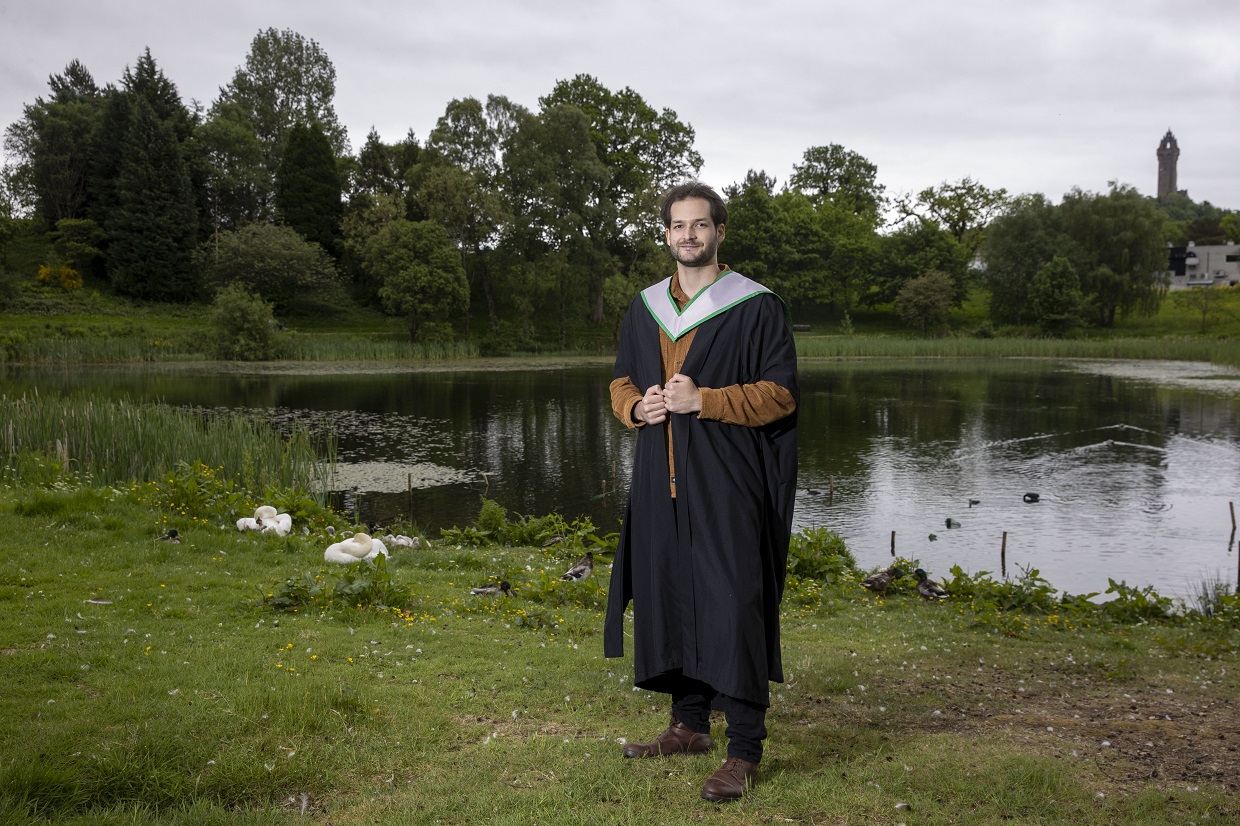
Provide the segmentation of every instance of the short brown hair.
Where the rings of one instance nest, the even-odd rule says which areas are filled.
[[[671,220],[671,208],[674,203],[692,198],[700,198],[705,200],[709,203],[712,222],[716,227],[726,224],[728,219],[728,211],[725,203],[718,193],[706,184],[696,181],[689,181],[673,187],[664,194],[661,209],[661,219],[665,229],[670,228]]]

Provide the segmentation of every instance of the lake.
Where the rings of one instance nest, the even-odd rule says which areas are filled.
[[[1240,374],[1200,363],[1007,360],[821,360],[801,363],[800,450],[796,526],[837,529],[864,568],[888,562],[894,533],[897,554],[917,558],[934,578],[945,576],[952,565],[999,575],[1004,532],[1008,577],[1029,566],[1069,593],[1104,592],[1109,578],[1154,587],[1162,594],[1187,596],[1207,577],[1236,583],[1237,559],[1230,508],[1240,476]],[[610,416],[608,362],[575,360],[523,366],[509,362],[423,367],[280,365],[215,365],[3,370],[3,392],[82,393],[260,413],[274,421],[331,426],[338,435],[340,464],[332,501],[366,522],[387,523],[410,516],[429,533],[474,521],[483,494],[515,514],[589,517],[603,533],[619,527],[632,456],[632,436]]]

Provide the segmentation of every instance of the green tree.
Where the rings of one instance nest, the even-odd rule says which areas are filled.
[[[819,205],[816,211],[821,233],[828,241],[830,248],[826,263],[825,279],[817,289],[808,294],[817,304],[830,304],[847,313],[858,304],[869,285],[876,262],[881,259],[882,241],[868,216],[841,207],[831,202]]]
[[[815,207],[804,193],[788,190],[771,196],[772,181],[752,179],[729,199],[729,227],[721,255],[736,269],[773,289],[794,307],[801,304],[832,305],[846,311],[856,303],[878,256],[878,238],[868,218],[825,200]]]
[[[785,221],[779,200],[761,180],[747,178],[744,184],[732,188],[728,201],[729,220],[725,237],[719,253],[722,260],[738,271],[773,289],[787,301],[792,298],[775,285],[782,281],[780,275],[790,276],[787,270],[792,235]]]
[[[63,73],[49,77],[50,99],[36,98],[35,103],[24,106],[23,117],[6,128],[4,135],[4,150],[9,159],[8,191],[15,203],[33,208],[36,214],[50,225],[60,220],[86,217],[89,202],[88,179],[91,164],[93,136],[100,119],[102,108],[101,93],[89,71],[78,60],[72,60]]]
[[[276,204],[278,216],[308,241],[320,244],[328,253],[336,257],[340,256],[340,225],[343,211],[340,178],[335,157],[327,137],[317,124],[295,124],[288,134],[288,142],[276,175]]]
[[[202,175],[196,175],[187,146],[195,125],[194,119],[182,102],[175,84],[167,78],[147,48],[133,66],[125,68],[119,88],[109,86],[103,94],[103,107],[92,145],[93,158],[89,180],[91,208],[90,215],[111,237],[114,233],[114,212],[120,204],[119,186],[132,126],[136,116],[136,103],[140,100],[145,104],[154,120],[167,127],[183,160],[193,199],[197,227],[199,206],[205,204]]]
[[[231,284],[221,289],[217,294],[212,307],[211,324],[214,334],[211,341],[212,354],[216,359],[245,361],[268,360],[274,358],[276,325],[271,306],[260,297],[250,293],[242,284]]]
[[[864,298],[867,303],[876,304],[893,300],[910,280],[922,277],[933,271],[948,277],[953,285],[953,302],[958,306],[968,294],[968,254],[964,247],[934,221],[915,219],[880,239],[877,266],[871,270],[871,282]]]
[[[944,273],[932,271],[924,275],[910,280],[902,286],[894,302],[894,308],[898,316],[906,323],[920,328],[923,336],[927,335],[931,329],[939,328],[948,321],[955,298],[955,285],[952,279]]]
[[[925,220],[931,220],[950,233],[965,250],[967,256],[971,261],[982,243],[984,230],[1005,208],[1009,199],[1005,189],[992,190],[975,181],[970,177],[966,177],[957,182],[943,182],[937,187],[926,188],[919,193],[915,202],[901,204],[901,210]]]
[[[659,195],[672,185],[697,174],[703,158],[693,149],[695,134],[691,126],[681,122],[672,109],[657,110],[629,87],[613,93],[592,76],[583,74],[557,83],[551,93],[539,100],[543,113],[555,119],[557,107],[570,106],[580,111],[587,120],[595,158],[601,163],[607,177],[601,192],[593,193],[594,201],[579,208],[590,213],[594,238],[602,247],[591,247],[590,256],[599,267],[586,273],[590,300],[589,321],[596,323],[603,321],[605,306],[602,287],[607,276],[619,269],[626,272],[636,261],[637,240],[661,229],[655,217]],[[603,248],[614,260],[604,264]]]
[[[546,299],[546,308],[559,319],[561,341],[566,337],[566,325],[571,316],[589,317],[595,308],[592,286],[621,271],[605,242],[614,211],[605,191],[611,174],[598,157],[590,137],[590,122],[583,112],[572,105],[556,105],[536,114],[522,116],[506,144],[500,188],[507,200],[506,211],[511,218],[504,229],[502,242],[507,256],[539,265],[533,272],[521,270],[522,275],[536,279],[521,285],[527,297]]]
[[[492,241],[504,218],[504,204],[497,189],[501,161],[504,123],[498,122],[498,113],[510,113],[517,107],[503,98],[491,97],[486,108],[475,98],[452,101],[428,138],[424,159],[417,172],[418,201],[426,215],[442,224],[459,248],[463,267],[469,284],[479,283],[483,293],[491,329],[496,329],[498,322],[495,289],[489,270],[479,261],[484,245]],[[466,335],[470,331],[466,313]]]
[[[422,148],[411,130],[405,139],[396,144],[385,144],[373,126],[355,161],[349,188],[351,194],[350,203],[358,196],[398,195],[403,198],[409,195],[408,173],[419,163]]]
[[[1221,217],[1220,221],[1226,241],[1240,241],[1240,213],[1234,212],[1228,212]]]
[[[7,265],[6,255],[9,244],[16,233],[16,221],[12,216],[12,210],[6,201],[0,198],[0,308],[6,307],[17,295],[19,291],[17,274],[10,269]]]
[[[331,259],[319,244],[304,240],[292,227],[257,222],[237,230],[221,232],[217,239],[202,243],[195,255],[195,261],[205,283],[215,289],[238,286],[261,297],[280,313],[304,313],[339,300],[339,275]]]
[[[387,312],[407,317],[411,341],[448,338],[451,333],[450,319],[462,312],[468,301],[468,287],[457,250],[441,225],[432,221],[413,222],[401,219],[386,223],[369,241],[364,252],[364,265],[374,279],[382,283],[379,295]]]
[[[1085,303],[1080,288],[1080,280],[1071,262],[1062,256],[1056,256],[1036,273],[1029,286],[1028,295],[1030,306],[1040,328],[1047,334],[1061,336],[1080,326]]]
[[[756,187],[770,196],[774,195],[777,181],[773,176],[769,176],[764,170],[755,170],[751,168],[747,172],[745,177],[741,182],[728,185],[723,188],[724,197],[730,200],[741,197],[750,187]]]
[[[316,43],[289,29],[266,28],[253,38],[244,66],[237,68],[232,80],[222,88],[215,108],[230,102],[240,107],[253,127],[262,147],[268,174],[265,203],[270,204],[274,178],[290,133],[295,124],[316,123],[321,127],[336,155],[343,156],[348,150],[347,132],[338,120],[334,108],[336,71],[326,52]]]
[[[84,274],[98,261],[104,256],[100,248],[105,236],[102,229],[91,219],[63,219],[56,224],[56,229],[52,234],[54,251],[59,261]]]
[[[349,166],[349,194],[344,209],[341,227],[343,254],[339,262],[352,283],[355,298],[367,305],[379,306],[378,290],[382,283],[372,280],[362,265],[362,255],[366,242],[386,222],[397,219],[422,220],[427,216],[414,199],[414,190],[410,183],[424,151],[411,130],[403,140],[393,144],[385,144],[373,127],[356,159]]]
[[[990,292],[989,313],[995,323],[1021,324],[1028,319],[1028,290],[1034,275],[1062,249],[1064,242],[1056,224],[1055,207],[1040,195],[1018,197],[1010,203],[1005,213],[991,223],[981,250],[984,266],[984,281]]]
[[[1109,193],[1102,195],[1074,190],[1066,195],[1056,211],[1059,224],[1067,241],[1063,252],[1080,275],[1082,291],[1089,303],[1095,324],[1102,327],[1113,327],[1117,315],[1151,315],[1156,313],[1165,291],[1159,273],[1166,269],[1167,261],[1164,237],[1164,216],[1154,203],[1131,187],[1112,182]]]
[[[268,184],[262,149],[252,125],[242,109],[232,102],[215,107],[210,116],[195,132],[192,139],[191,152],[197,165],[204,170],[207,223],[211,234],[235,230],[264,218],[265,207],[263,200]]]
[[[803,163],[794,165],[788,184],[789,188],[808,195],[815,204],[828,200],[859,215],[868,215],[875,224],[885,203],[884,186],[876,182],[877,166],[859,154],[836,144],[812,147],[803,152]]]
[[[123,150],[124,154],[117,181],[117,204],[109,222],[108,231],[111,241],[108,257],[108,272],[115,291],[142,299],[164,301],[190,301],[199,295],[199,286],[191,259],[196,237],[196,207],[188,172],[172,127],[160,119],[144,98],[137,98]]]

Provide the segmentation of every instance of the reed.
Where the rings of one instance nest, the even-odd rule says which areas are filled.
[[[106,364],[208,360],[212,358],[202,347],[208,337],[201,334],[163,338],[155,336],[80,337],[46,336],[21,333],[0,338],[0,364]],[[420,361],[470,358],[478,355],[477,345],[470,342],[428,343],[424,344],[395,339],[374,339],[326,334],[303,335],[291,334],[278,340],[277,357],[285,360],[334,362],[347,361]]]
[[[479,355],[476,343],[464,341],[441,343],[416,343],[405,340],[378,338],[364,338],[326,334],[292,336],[279,342],[280,357],[291,360],[304,361],[417,361],[470,358]]]
[[[0,339],[0,363],[23,364],[110,364],[198,360],[205,357],[200,348],[203,336],[162,338],[149,336],[88,337],[39,337],[18,333]]]
[[[314,433],[301,424],[290,424],[285,434],[258,417],[203,410],[181,409],[162,404],[137,404],[127,400],[112,401],[89,398],[62,398],[34,394],[17,398],[0,395],[0,470],[7,481],[20,482],[37,476],[75,474],[105,485],[163,478],[181,462],[197,461],[220,469],[247,489],[294,488],[324,496],[335,443],[330,434]],[[46,456],[51,465],[39,461]]]
[[[862,357],[895,358],[1080,358],[1185,360],[1240,366],[1240,341],[1181,337],[1165,338],[1052,339],[1034,338],[980,338],[958,337],[923,339],[853,335],[804,337],[797,338],[798,357],[807,358],[849,358]]]

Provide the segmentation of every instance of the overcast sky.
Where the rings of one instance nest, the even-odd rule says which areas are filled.
[[[451,99],[500,94],[533,109],[558,80],[589,73],[613,90],[630,87],[656,108],[670,108],[695,129],[703,180],[721,188],[756,167],[784,182],[807,147],[837,143],[872,160],[890,195],[967,177],[1011,193],[1042,192],[1056,201],[1073,186],[1100,193],[1112,179],[1155,194],[1158,143],[1169,127],[1180,142],[1178,185],[1195,200],[1240,210],[1240,0],[800,0],[725,0],[657,3],[640,0],[225,0],[188,3],[173,0],[0,0],[0,126],[21,118],[22,106],[47,93],[47,78],[76,57],[100,83],[116,82],[146,47],[186,100],[210,104],[244,61],[252,39],[263,28],[291,29],[321,44],[338,72],[335,108],[356,150],[372,126],[390,143],[411,129],[423,140]]]

